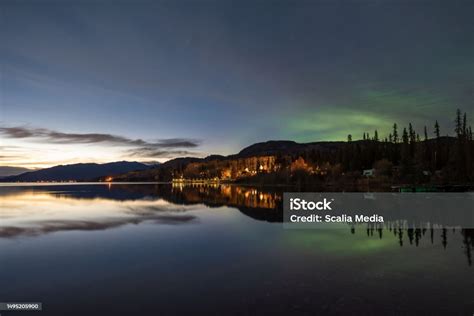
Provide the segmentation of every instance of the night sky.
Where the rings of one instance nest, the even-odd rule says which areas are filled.
[[[161,161],[180,156],[205,156],[212,153],[231,154],[255,142],[279,139],[300,141],[345,140],[349,132],[356,139],[377,129],[384,138],[395,121],[402,126],[412,122],[420,135],[425,124],[432,134],[434,120],[439,119],[442,134],[453,133],[453,121],[457,107],[474,116],[474,1],[328,1],[97,1],[79,0],[53,1],[1,0],[0,8],[0,166],[44,167],[64,163],[114,161],[118,160]]]

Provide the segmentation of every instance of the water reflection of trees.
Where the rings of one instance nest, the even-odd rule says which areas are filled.
[[[434,229],[436,228],[404,228],[388,225],[388,228],[386,228],[374,225],[369,225],[365,228],[366,230],[367,236],[378,236],[381,240],[384,235],[385,230],[397,238],[400,247],[407,246],[406,240],[408,240],[408,245],[418,247],[422,238],[430,238],[430,242],[433,246],[435,243],[435,234],[439,234],[440,242],[445,250],[448,246],[448,228]],[[465,255],[470,266],[472,265],[472,252],[474,248],[474,229],[452,228],[452,234],[460,233],[462,237],[463,249]],[[352,234],[356,233],[356,226],[351,226],[350,230]]]

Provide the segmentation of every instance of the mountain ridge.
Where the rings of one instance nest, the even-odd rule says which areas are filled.
[[[153,167],[139,162],[120,161],[102,164],[94,163],[81,163],[64,165],[60,165],[35,171],[26,172],[18,175],[10,176],[0,179],[4,182],[24,182],[47,181],[77,181],[96,180],[102,177],[126,173],[133,171],[142,171]]]
[[[11,176],[14,176],[28,172],[35,171],[37,170],[33,169],[30,169],[22,167],[8,166],[0,166],[0,179],[3,178]]]

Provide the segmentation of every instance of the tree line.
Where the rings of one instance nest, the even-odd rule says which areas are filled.
[[[440,132],[440,125],[438,121],[433,122],[433,133],[431,137],[427,126],[423,127],[421,137],[411,122],[406,127],[400,128],[398,124],[394,123],[388,136],[381,139],[377,130],[375,130],[372,137],[368,132],[364,132],[361,140],[354,140],[352,135],[347,135],[347,142],[335,150],[313,150],[302,153],[295,153],[289,156],[279,155],[278,162],[282,164],[283,169],[301,156],[308,165],[326,166],[327,174],[336,177],[341,174],[360,174],[361,170],[374,168],[378,176],[385,176],[393,181],[416,183],[433,181],[444,182],[467,182],[474,181],[474,146],[472,129],[468,122],[467,114],[458,109],[454,121],[454,128],[455,136],[442,136]]]

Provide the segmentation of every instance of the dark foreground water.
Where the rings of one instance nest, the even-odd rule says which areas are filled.
[[[0,186],[0,302],[22,301],[43,302],[43,312],[0,312],[2,316],[9,315],[223,315],[237,314],[268,315],[276,314],[327,315],[379,315],[474,315],[474,269],[472,263],[473,232],[469,230],[409,230],[401,231],[357,229],[285,230],[281,222],[281,192],[245,187],[219,186],[173,187],[169,185],[102,185],[6,186]]]

